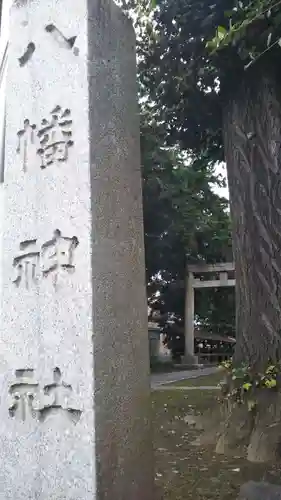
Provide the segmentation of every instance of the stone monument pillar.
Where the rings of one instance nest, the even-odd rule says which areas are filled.
[[[131,24],[111,0],[15,0],[10,15],[11,20],[6,103],[6,114],[4,263],[1,330],[0,335],[0,500],[154,500],[149,386],[148,340],[146,312],[140,169],[138,112],[136,99],[135,42]]]

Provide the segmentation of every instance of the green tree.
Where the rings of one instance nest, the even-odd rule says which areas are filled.
[[[158,0],[154,17],[155,29],[146,53],[141,56],[140,73],[143,84],[149,88],[151,97],[158,105],[157,111],[165,123],[167,143],[173,144],[178,143],[185,150],[201,156],[203,151],[214,162],[225,156],[227,161],[233,228],[233,233],[237,278],[237,360],[248,362],[260,369],[266,364],[269,356],[275,361],[280,359],[281,344],[279,332],[280,326],[281,281],[279,249],[280,199],[280,144],[279,135],[281,112],[279,61],[281,53],[279,45],[280,27],[280,2],[255,2],[174,0]],[[210,54],[210,43],[215,53]]]
[[[184,313],[184,286],[186,262],[218,262],[232,259],[229,212],[227,200],[221,198],[213,192],[212,186],[223,182],[215,177],[213,165],[208,161],[208,157],[197,159],[182,153],[177,146],[173,148],[165,146],[165,128],[154,117],[149,108],[141,106],[141,137],[145,238],[147,278],[149,299],[153,302],[154,308],[160,309],[164,323],[172,314],[176,321],[183,325]],[[218,331],[221,327],[225,334],[233,331],[233,300],[229,301],[229,293],[213,292],[197,294],[196,309],[198,320],[210,329]],[[162,293],[155,301],[155,291]],[[222,312],[220,319],[219,308]]]
[[[219,262],[233,259],[232,254],[228,208],[228,201],[219,198],[211,189],[211,185],[223,185],[223,180],[215,176],[213,159],[206,150],[205,154],[194,155],[192,151],[184,151],[177,142],[167,141],[167,130],[162,114],[153,98],[155,94],[145,77],[144,70],[148,54],[153,54],[154,33],[151,23],[153,19],[151,8],[156,4],[152,1],[119,0],[126,11],[132,13],[137,33],[137,44],[139,68],[139,83],[141,122],[141,137],[145,240],[148,293],[149,299],[153,299],[156,291],[161,292],[160,300],[154,301],[154,307],[161,309],[165,321],[172,313],[176,320],[182,324],[184,319],[184,285],[186,261]],[[219,330],[226,334],[233,333],[234,327],[233,309],[234,305],[234,290],[203,291],[197,294],[196,306],[197,318],[204,326],[215,332]],[[151,279],[157,274],[158,279]]]
[[[236,292],[236,365],[244,363],[252,367],[253,372],[265,371],[269,360],[279,364],[281,356],[281,268],[280,245],[281,210],[280,181],[281,146],[280,137],[281,114],[280,75],[281,2],[268,0],[157,0],[155,10],[147,16],[143,15],[145,8],[139,1],[139,9],[144,9],[137,27],[140,39],[139,48],[139,71],[142,84],[155,104],[155,112],[165,124],[167,145],[178,144],[184,151],[190,151],[199,158],[207,154],[211,163],[226,158],[229,182],[237,288]],[[270,401],[270,410],[275,419],[274,436],[264,417],[269,403],[260,401],[256,409],[255,425],[246,425],[249,458],[263,460],[279,457],[279,444],[281,437],[279,393]],[[225,444],[238,438],[226,433]]]

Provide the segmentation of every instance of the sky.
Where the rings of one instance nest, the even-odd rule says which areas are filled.
[[[224,188],[219,188],[214,186],[212,190],[220,196],[229,199],[229,194],[228,187]],[[227,181],[226,168],[225,164],[218,164],[218,165],[216,168],[216,174],[219,175],[223,175],[223,176]]]

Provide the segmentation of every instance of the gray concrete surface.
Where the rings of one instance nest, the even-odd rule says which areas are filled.
[[[197,378],[201,376],[208,375],[215,373],[219,369],[216,367],[209,367],[201,369],[193,370],[187,370],[175,372],[165,373],[159,373],[151,375],[151,389],[155,389],[165,385],[166,384],[170,384],[184,380],[195,378]]]
[[[171,384],[166,384],[168,385],[161,385],[152,387],[152,391],[169,391],[173,390],[180,391],[184,391],[203,390],[219,390],[219,386],[175,386]]]

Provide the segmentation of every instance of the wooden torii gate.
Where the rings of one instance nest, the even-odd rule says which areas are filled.
[[[235,278],[229,278],[229,273],[233,273],[235,271],[235,267],[234,263],[219,263],[217,264],[202,264],[188,265],[187,268],[185,292],[185,356],[184,363],[191,364],[196,364],[198,361],[194,353],[194,317],[195,313],[194,306],[195,289],[207,288],[230,287],[235,287]],[[199,279],[195,277],[196,274],[200,275],[217,274],[219,279]]]

